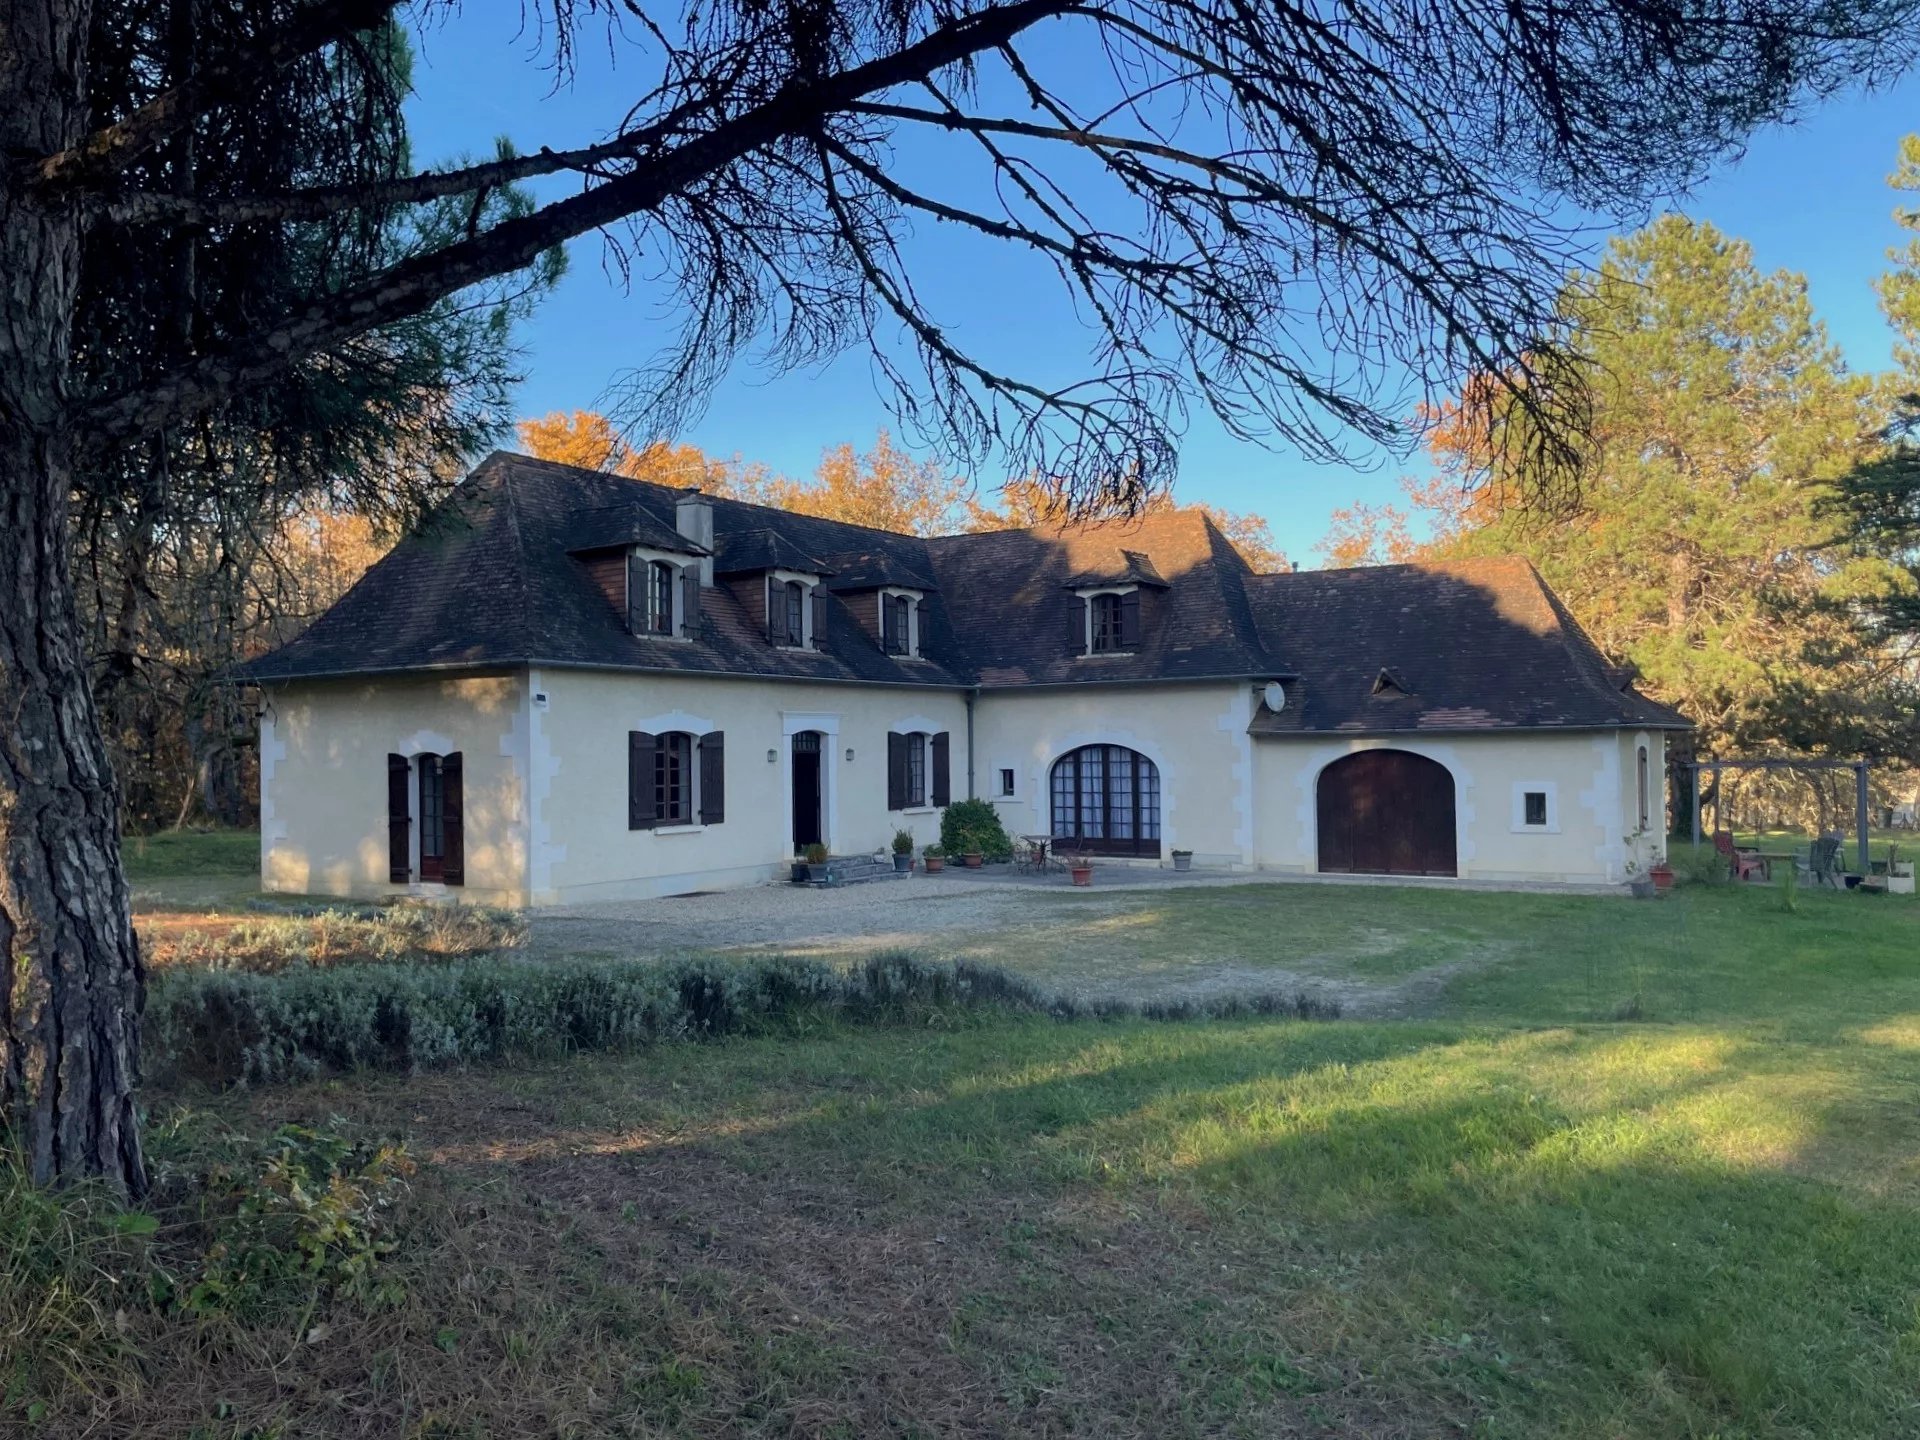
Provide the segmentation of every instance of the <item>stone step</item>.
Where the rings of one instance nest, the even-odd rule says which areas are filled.
[[[828,862],[832,872],[832,879],[802,882],[817,885],[844,885],[906,878],[906,874],[895,869],[890,857],[878,862],[870,855],[832,856]]]

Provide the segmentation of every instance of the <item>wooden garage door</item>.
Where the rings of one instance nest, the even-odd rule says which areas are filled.
[[[1317,791],[1319,870],[1330,873],[1366,873],[1452,876],[1457,873],[1455,802],[1452,776],[1441,764],[1410,752],[1382,749],[1356,753],[1331,764],[1320,774]]]

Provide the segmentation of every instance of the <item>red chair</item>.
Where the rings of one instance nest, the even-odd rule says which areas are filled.
[[[1742,882],[1757,878],[1770,883],[1770,865],[1758,851],[1736,847],[1732,833],[1724,830],[1713,833],[1714,848],[1729,862],[1731,878]]]

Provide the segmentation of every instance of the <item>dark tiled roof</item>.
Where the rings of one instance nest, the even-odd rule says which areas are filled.
[[[933,578],[920,559],[897,546],[868,546],[861,549],[827,556],[825,561],[833,567],[833,578],[829,588],[841,593],[892,587],[928,591],[936,588]]]
[[[530,664],[878,683],[989,687],[1238,677],[1288,679],[1289,703],[1277,717],[1260,708],[1254,733],[1686,724],[1677,714],[1638,695],[1607,663],[1525,561],[1507,560],[1256,576],[1217,526],[1200,512],[1162,512],[1132,521],[921,539],[720,498],[712,499],[717,572],[738,573],[773,567],[830,575],[825,646],[819,652],[776,649],[726,585],[702,591],[704,634],[694,642],[632,634],[575,551],[631,543],[695,553],[674,527],[677,490],[497,452],[300,638],[242,668],[239,678],[269,682],[303,677]],[[1141,584],[1142,642],[1135,652],[1086,658],[1071,653],[1066,633],[1070,582]],[[873,604],[855,592],[887,584],[923,590],[920,660],[886,655],[852,607]],[[1383,670],[1397,685],[1373,693]]]
[[[1131,583],[1165,589],[1168,582],[1161,576],[1150,556],[1135,550],[1121,549],[1119,565],[1108,565],[1103,568],[1085,570],[1068,577],[1063,583],[1067,588],[1086,588],[1094,586]]]
[[[679,533],[672,524],[663,522],[634,495],[625,497],[618,503],[580,511],[566,524],[564,546],[570,553],[637,546],[674,553],[695,555],[706,553],[703,547]]]
[[[715,574],[726,575],[760,572],[779,569],[805,575],[826,576],[835,573],[825,563],[807,552],[773,528],[764,526],[716,536]]]
[[[1161,680],[1284,673],[1288,667],[1265,650],[1241,589],[1249,569],[1213,523],[1198,512],[1172,510],[1128,521],[932,538],[926,542],[943,595],[967,597],[965,605],[948,605],[960,643],[984,685],[1057,684],[1084,681]],[[1143,606],[1141,647],[1133,653],[1088,657],[1069,654],[1066,636],[1071,586],[1081,576],[1120,577],[1148,553],[1162,585]]]
[[[1684,716],[1637,693],[1601,655],[1529,563],[1516,557],[1255,576],[1247,582],[1266,641],[1292,659],[1300,677],[1287,685],[1287,706],[1277,715],[1260,706],[1250,729],[1257,734],[1530,728],[1686,727]]]

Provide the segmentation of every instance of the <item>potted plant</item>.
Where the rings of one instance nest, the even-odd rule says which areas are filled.
[[[969,849],[962,854],[963,864],[968,868],[980,868],[984,862],[984,852],[979,849]]]
[[[937,843],[926,845],[923,851],[926,873],[930,875],[942,873],[944,869],[945,853],[942,847]]]
[[[1012,844],[997,813],[987,801],[976,798],[952,802],[942,814],[940,841],[945,854],[961,856],[969,867],[978,867],[987,860],[1002,861],[1011,857]]]
[[[1897,851],[1891,851],[1888,864],[1887,891],[1893,894],[1915,894],[1915,869],[1914,862],[1910,860],[1901,860],[1897,858]]]
[[[1174,870],[1182,872],[1191,870],[1193,853],[1191,850],[1173,849],[1171,853]]]
[[[1675,873],[1665,857],[1661,855],[1649,868],[1647,874],[1653,885],[1656,894],[1665,894],[1673,888],[1675,881]]]
[[[1075,856],[1070,863],[1070,871],[1073,885],[1080,887],[1091,886],[1092,866],[1089,860],[1083,856]]]
[[[827,884],[832,882],[834,875],[827,848],[824,844],[816,842],[807,846],[803,852],[809,881],[816,884]]]
[[[896,830],[892,840],[893,863],[896,873],[909,873],[912,868],[913,835],[905,828]]]

